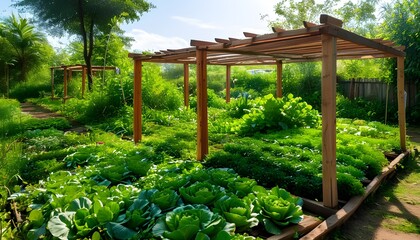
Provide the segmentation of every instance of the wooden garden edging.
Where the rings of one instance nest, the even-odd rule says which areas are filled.
[[[388,166],[383,169],[381,174],[374,178],[370,184],[366,188],[365,193],[361,196],[357,196],[352,198],[339,210],[334,214],[329,217],[324,221],[307,234],[300,239],[304,240],[315,239],[322,239],[327,234],[337,227],[344,223],[358,208],[368,196],[374,192],[381,184],[386,178],[389,175],[395,171],[396,167],[403,159],[409,155],[409,151],[404,151],[406,152],[402,153],[391,162]],[[272,239],[288,239],[286,238],[269,238]]]
[[[366,198],[375,191],[388,176],[395,171],[396,167],[403,159],[409,155],[409,151],[406,151],[395,158],[388,166],[383,169],[381,174],[375,177],[367,187],[364,194],[360,196],[356,196],[350,199],[341,209],[337,210],[325,207],[320,203],[306,199],[304,199],[304,208],[310,212],[314,213],[321,216],[326,217],[326,220],[322,221],[315,217],[306,214],[303,221],[299,224],[286,227],[281,234],[269,237],[268,240],[284,240],[295,239],[296,234],[303,237],[299,238],[303,240],[321,239],[337,227],[343,224],[361,205]]]

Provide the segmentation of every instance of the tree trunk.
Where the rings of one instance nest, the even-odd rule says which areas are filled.
[[[83,5],[84,0],[80,0],[78,1],[79,5],[79,17],[81,30],[81,34],[83,39],[83,54],[87,70],[88,82],[88,91],[92,91],[93,80],[92,75],[92,70],[91,59],[93,51],[93,19],[91,20],[89,28],[89,34],[86,30],[85,16],[84,12]],[[89,41],[88,38],[88,33],[89,35]]]

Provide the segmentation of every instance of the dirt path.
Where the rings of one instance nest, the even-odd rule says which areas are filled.
[[[378,189],[374,195],[368,198],[365,202],[342,227],[330,235],[327,239],[334,240],[420,240],[420,157],[418,153],[416,159],[405,160],[404,164],[404,168],[397,169],[396,175],[386,183]],[[420,128],[408,128],[407,133],[416,149],[420,150]]]
[[[66,118],[66,117],[59,114],[51,111],[48,109],[38,105],[28,102],[24,102],[26,103],[21,103],[21,110],[23,113],[30,114],[32,117],[41,119],[54,118]],[[78,122],[74,120],[70,119],[67,118],[71,126],[73,126],[67,131],[71,131],[75,132],[82,133],[87,131],[87,128]]]

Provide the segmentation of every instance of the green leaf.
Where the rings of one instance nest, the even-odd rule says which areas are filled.
[[[75,212],[65,212],[63,213],[59,213],[58,215],[54,216],[48,221],[47,226],[48,229],[54,237],[56,237],[61,240],[71,239],[71,237],[75,234],[72,232],[73,226],[72,220],[75,214]]]
[[[67,209],[67,211],[77,211],[79,209],[83,208],[90,209],[92,205],[92,201],[89,198],[83,197],[78,198],[80,199],[76,199],[72,201]]]
[[[130,229],[118,223],[113,222],[109,222],[106,226],[108,235],[114,239],[122,239],[120,240],[130,239],[134,237],[137,233],[137,232]]]
[[[110,209],[110,208],[106,206],[98,210],[97,217],[98,222],[102,225],[106,224],[107,223],[112,221],[113,219],[113,213]]]
[[[42,211],[40,210],[35,209],[30,212],[30,214],[28,218],[33,226],[33,228],[40,228],[43,224],[44,219],[42,213]]]
[[[44,223],[41,227],[32,229],[28,231],[27,238],[29,240],[37,240],[42,238],[42,236],[45,236],[46,232],[46,226]]]
[[[264,222],[264,226],[267,232],[268,232],[274,235],[279,235],[281,233],[281,229],[278,226],[268,219],[264,219],[263,222]]]

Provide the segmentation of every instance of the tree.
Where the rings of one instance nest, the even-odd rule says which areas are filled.
[[[35,27],[29,23],[27,19],[18,17],[13,15],[3,21],[1,35],[6,42],[7,46],[10,46],[10,49],[2,54],[3,60],[7,64],[14,62],[16,63],[14,65],[20,69],[19,81],[26,81],[28,72],[39,63],[43,57],[41,53],[44,45],[48,44],[44,35],[39,32],[35,31]]]
[[[372,32],[376,20],[375,11],[376,10],[375,6],[378,5],[380,0],[359,0],[356,2],[352,0],[345,2],[338,0],[326,0],[318,3],[314,0],[281,0],[275,5],[274,12],[278,15],[278,19],[269,22],[269,26],[277,26],[288,29],[295,29],[303,27],[302,22],[307,21],[317,23],[321,14],[329,14],[343,20],[344,27],[352,31],[366,36],[367,34]]]
[[[399,0],[393,5],[387,5],[385,9],[385,20],[382,25],[383,37],[390,39],[398,44],[405,46],[406,57],[405,64],[405,78],[409,81],[414,81],[418,84],[420,84],[420,32],[420,0]]]
[[[120,17],[127,22],[131,22],[139,19],[142,14],[148,11],[155,6],[144,0],[97,0],[93,1],[85,0],[51,0],[47,1],[41,0],[16,0],[16,6],[32,11],[38,18],[40,24],[50,29],[51,34],[62,35],[65,31],[72,35],[77,35],[81,37],[83,44],[83,55],[85,63],[87,67],[88,75],[88,85],[90,90],[92,90],[93,79],[92,78],[92,57],[94,49],[95,37],[100,33],[104,34],[110,32],[112,26],[109,24],[113,18]]]

